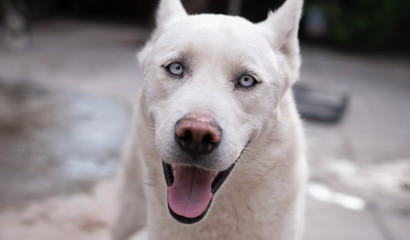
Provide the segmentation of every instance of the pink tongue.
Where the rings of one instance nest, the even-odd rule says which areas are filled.
[[[174,178],[173,186],[168,187],[167,191],[168,195],[168,203],[173,212],[181,216],[189,218],[195,218],[202,214],[206,209],[211,199],[212,199],[211,186],[213,179],[213,172],[194,167],[178,166]]]

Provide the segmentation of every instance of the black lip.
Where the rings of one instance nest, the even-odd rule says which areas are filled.
[[[164,174],[165,179],[168,187],[172,186],[172,185],[174,181],[174,176],[173,174],[171,165],[166,163],[163,160],[162,162]]]
[[[176,214],[170,207],[168,203],[168,208],[170,215],[179,222],[186,224],[192,224],[198,222],[204,218],[208,211],[212,202],[212,198],[205,211],[200,215],[194,218],[189,218]],[[211,190],[212,194],[215,194],[219,189],[227,178],[234,167],[236,162],[235,162],[226,170],[219,172],[218,174],[214,180],[211,185]],[[172,185],[174,181],[174,177],[171,165],[164,162],[162,162],[164,174],[165,179],[168,187]]]

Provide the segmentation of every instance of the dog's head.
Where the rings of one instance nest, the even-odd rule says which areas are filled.
[[[164,173],[168,187],[168,204],[171,215],[180,222],[193,223],[202,219],[208,210],[213,196],[226,179],[248,144],[258,136],[268,119],[274,117],[280,102],[285,93],[297,78],[300,61],[297,33],[302,4],[302,0],[288,0],[276,13],[270,13],[265,21],[255,24],[239,17],[206,14],[188,16],[179,0],[162,0],[157,13],[157,26],[150,40],[139,54],[139,58],[144,78],[142,98],[144,116],[155,128],[155,138],[156,148],[163,163]]]

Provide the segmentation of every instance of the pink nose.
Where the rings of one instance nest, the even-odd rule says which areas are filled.
[[[210,116],[205,114],[197,113],[191,113],[186,116],[178,121],[175,126],[175,140],[182,150],[194,156],[207,154],[213,151],[218,145],[221,140],[222,136],[222,130],[217,124],[215,120]]]

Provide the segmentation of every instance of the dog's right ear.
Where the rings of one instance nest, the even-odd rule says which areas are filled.
[[[138,62],[140,63],[140,66],[143,66],[147,55],[152,48],[152,44],[158,36],[160,32],[172,23],[183,18],[187,17],[188,15],[183,6],[180,0],[160,0],[159,6],[158,6],[156,14],[156,28],[153,35],[152,35],[150,40],[146,43],[144,47],[137,55]]]
[[[185,17],[187,16],[187,13],[184,8],[180,0],[160,0],[156,15],[156,24],[157,28],[166,28],[167,25],[175,21]]]

